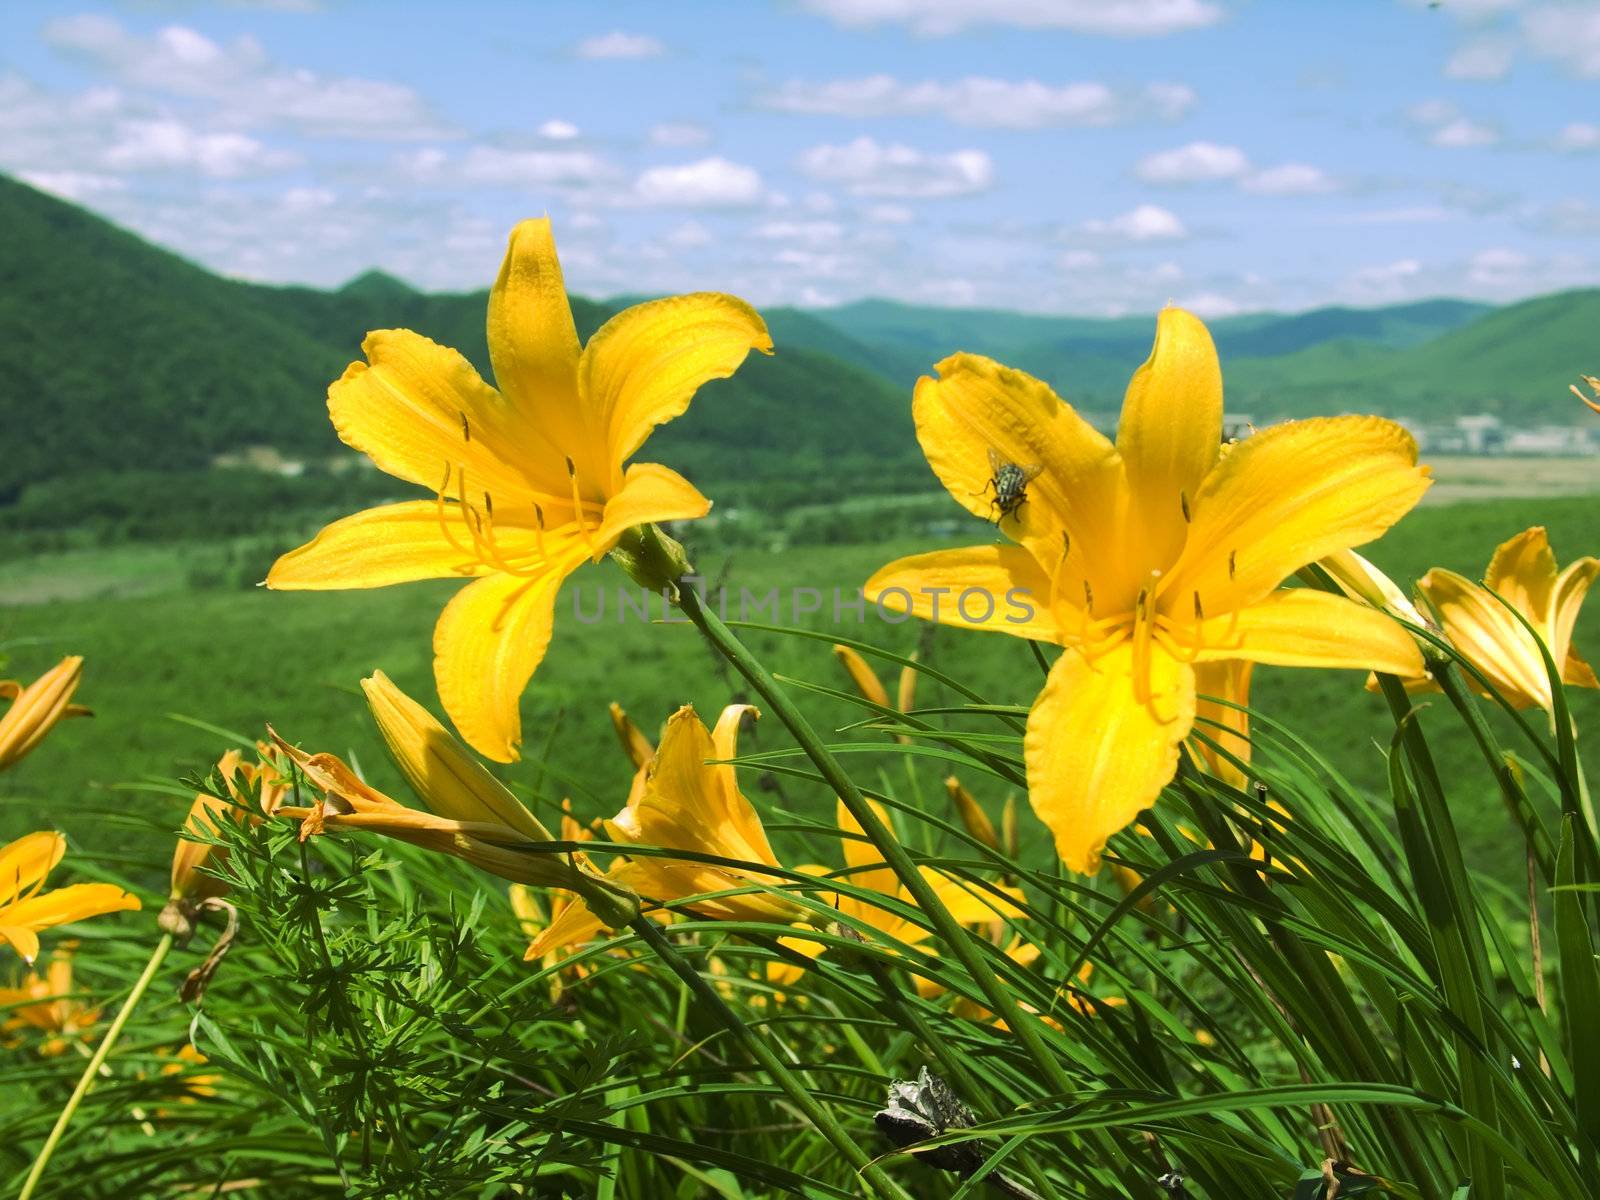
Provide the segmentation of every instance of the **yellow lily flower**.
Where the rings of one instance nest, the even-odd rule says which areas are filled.
[[[1444,634],[1459,652],[1483,673],[1498,692],[1517,708],[1553,709],[1552,689],[1539,644],[1506,608],[1507,603],[1528,621],[1548,649],[1566,685],[1588,688],[1600,687],[1594,671],[1573,647],[1572,636],[1579,609],[1600,568],[1595,557],[1581,557],[1559,571],[1544,527],[1532,527],[1499,545],[1480,585],[1452,571],[1434,567],[1419,582],[1420,589],[1438,614]],[[1418,678],[1407,681],[1410,690],[1438,690],[1432,679]]]
[[[701,384],[733,374],[751,349],[770,352],[771,340],[756,310],[732,296],[700,292],[631,306],[610,320],[580,349],[548,218],[519,223],[488,302],[488,346],[499,390],[489,387],[462,355],[408,330],[376,330],[363,343],[367,361],[353,363],[329,391],[329,413],[342,439],[389,473],[435,492],[435,498],[370,508],[325,527],[312,542],[282,556],[268,574],[267,586],[280,589],[345,589],[452,576],[474,580],[447,604],[434,631],[434,668],[439,697],[463,739],[489,759],[508,763],[518,757],[521,694],[544,655],[552,630],[557,592],[564,578],[586,560],[600,561],[635,526],[705,516],[711,502],[675,471],[652,463],[625,465],[656,426],[681,414]]]
[[[654,900],[669,902],[746,887],[751,883],[780,884],[781,877],[760,870],[763,865],[781,869],[757,812],[739,788],[734,767],[726,761],[737,757],[738,731],[744,719],[758,715],[751,705],[726,706],[713,729],[708,730],[692,706],[684,705],[668,720],[656,751],[637,771],[625,807],[608,823],[608,831],[615,842],[687,851],[736,861],[735,866],[650,855],[616,861],[606,876]],[[791,922],[810,918],[803,908],[771,893],[751,892],[696,901],[690,911],[713,919]],[[569,905],[545,928],[526,953],[530,960],[593,939],[603,928],[585,904]]]
[[[47,892],[43,890],[44,880],[65,855],[66,839],[58,833],[43,831],[26,835],[0,848],[0,942],[7,942],[30,964],[39,955],[38,931],[114,911],[136,910],[142,907],[138,898],[114,885],[105,883],[83,883],[70,885]]]
[[[67,717],[92,715],[89,709],[69,702],[81,679],[83,660],[81,656],[68,656],[27,687],[14,680],[0,680],[0,698],[11,700],[11,704],[0,718],[0,771],[13,766],[34,749],[58,722]]]
[[[913,413],[923,451],[946,489],[975,516],[994,517],[1012,543],[914,555],[883,568],[867,583],[867,594],[882,606],[941,622],[1053,642],[1064,647],[1030,713],[1024,745],[1030,804],[1054,834],[1059,855],[1074,871],[1094,871],[1106,840],[1154,802],[1174,771],[1196,714],[1195,665],[1227,660],[1417,673],[1422,659],[1410,636],[1388,617],[1342,597],[1278,586],[1304,564],[1378,537],[1415,504],[1429,483],[1410,434],[1392,421],[1355,416],[1288,422],[1221,450],[1222,382],[1214,347],[1205,326],[1189,313],[1171,307],[1160,313],[1154,350],[1128,387],[1115,446],[1037,379],[976,355],[954,354],[916,385]]]
[[[1586,405],[1595,412],[1600,413],[1600,378],[1585,375],[1580,377],[1593,393],[1593,397],[1585,396],[1576,385],[1571,385],[1571,390]]]
[[[413,810],[371,787],[333,754],[306,754],[271,731],[273,739],[323,797],[313,808],[281,807],[276,815],[302,822],[301,839],[334,828],[368,830],[461,859],[511,882],[571,889],[585,896],[611,927],[627,923],[637,912],[637,901],[630,893],[589,869],[582,856],[538,848],[555,840],[538,819],[426,711],[379,671],[361,684],[390,754],[409,783],[434,811]]]
[[[72,957],[76,944],[68,942],[58,945],[52,952],[48,969],[44,977],[31,971],[19,987],[0,987],[0,1010],[11,1009],[0,1026],[0,1032],[12,1034],[31,1028],[48,1035],[38,1048],[42,1055],[54,1056],[64,1052],[72,1042],[84,1038],[99,1018],[99,1007],[91,1008],[73,997]]]
[[[205,836],[217,836],[217,818],[234,818],[240,814],[240,805],[249,810],[246,818],[252,826],[276,812],[286,796],[287,782],[274,759],[276,751],[269,744],[257,743],[258,761],[247,763],[238,749],[229,749],[216,764],[233,802],[203,792],[197,793],[183,827]],[[200,868],[215,865],[225,860],[227,849],[216,844],[180,836],[172,862],[169,901],[192,907],[202,901],[225,894],[226,885]]]

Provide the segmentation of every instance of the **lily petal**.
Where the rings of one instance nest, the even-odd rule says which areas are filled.
[[[534,842],[554,840],[546,829],[508,789],[482,766],[425,708],[403,692],[380,670],[361,682],[373,716],[392,757],[414,791],[436,814],[459,821],[491,823],[509,827]]]
[[[771,354],[773,342],[761,317],[751,306],[733,296],[708,292],[675,296],[635,305],[612,317],[595,333],[581,355],[578,368],[579,391],[596,424],[607,431],[610,459],[619,465],[639,449],[654,428],[684,413],[696,391],[705,383],[733,375],[752,349]]]
[[[311,541],[282,555],[271,567],[265,584],[270,588],[284,590],[335,590],[378,587],[425,579],[481,575],[489,568],[472,555],[457,505],[447,505],[443,514],[434,501],[411,501],[365,509],[325,526]],[[444,523],[453,526],[454,543],[447,539]]]
[[[594,561],[599,561],[629,528],[647,523],[700,518],[710,511],[711,501],[678,473],[667,467],[651,463],[636,463],[627,468],[621,488],[606,501],[601,525],[592,533]]]
[[[882,608],[948,624],[1055,642],[1063,640],[1052,608],[1051,581],[1030,553],[1020,547],[987,545],[907,556],[879,569],[864,586],[865,597]]]
[[[1223,382],[1213,338],[1198,317],[1170,305],[1160,313],[1154,345],[1149,359],[1132,375],[1118,424],[1117,449],[1123,458],[1144,545],[1139,549],[1155,569],[1166,569],[1177,557],[1186,537],[1186,511],[1219,457],[1222,430]]]
[[[1197,662],[1218,662],[1232,659],[1286,666],[1369,669],[1404,677],[1421,676],[1425,667],[1415,639],[1403,626],[1386,614],[1342,596],[1304,589],[1274,591],[1243,610],[1206,620],[1200,627]]]
[[[1556,560],[1549,544],[1546,528],[1536,526],[1523,531],[1497,547],[1483,578],[1484,586],[1499,595],[1527,617],[1538,628],[1546,627],[1552,612],[1552,601],[1558,575]]]
[[[548,429],[549,440],[571,458],[598,485],[599,456],[592,444],[597,434],[578,398],[577,371],[579,344],[549,218],[523,220],[512,230],[506,255],[490,295],[487,316],[487,341],[496,381],[518,413],[518,430]]]
[[[41,883],[64,856],[66,848],[66,837],[52,831],[40,831],[25,835],[0,848],[0,907],[7,905]]]
[[[42,892],[13,904],[0,913],[0,923],[8,930],[35,931],[116,911],[137,910],[142,906],[138,898],[119,887],[108,883],[81,883]]]
[[[1117,551],[1118,505],[1124,486],[1122,463],[1110,442],[1040,380],[981,356],[963,353],[948,357],[936,366],[939,378],[923,377],[915,387],[913,412],[918,438],[930,466],[955,500],[975,516],[995,517],[992,457],[1040,473],[1027,486],[1024,500],[1013,515],[1001,519],[1001,531],[1033,549],[1040,561],[1055,566],[1063,548],[1063,533],[1070,542],[1070,555],[1097,583],[1096,591],[1109,590]]]
[[[1419,587],[1438,613],[1446,636],[1461,654],[1474,664],[1506,699],[1517,707],[1550,707],[1550,684],[1535,640],[1500,600],[1481,586],[1452,571],[1434,567],[1419,582]]]
[[[763,826],[754,808],[739,790],[736,769],[729,760],[737,759],[739,734],[747,721],[753,722],[761,716],[755,705],[733,704],[724,708],[711,732],[712,757],[720,761],[715,767],[708,767],[723,793],[723,803],[730,819],[738,826],[745,841],[766,861],[776,861]]]
[[[882,854],[841,800],[836,803],[836,823],[842,834],[841,847],[846,866],[850,869],[846,881],[857,887],[877,892],[889,897],[905,899],[903,887],[895,871],[886,864]],[[871,923],[883,929],[887,920],[898,926],[902,923],[884,910],[869,906]],[[893,826],[888,811],[880,804],[869,800],[878,819],[892,830]]]
[[[1204,481],[1192,502],[1192,521],[1183,554],[1161,585],[1162,595],[1198,593],[1207,613],[1224,613],[1259,600],[1300,567],[1329,554],[1373,541],[1415,505],[1430,484],[1427,469],[1418,467],[1416,441],[1399,424],[1376,417],[1345,416],[1294,421],[1269,428],[1233,446]]]
[[[1202,763],[1213,775],[1232,786],[1243,789],[1247,781],[1244,774],[1222,751],[1245,763],[1250,762],[1249,713],[1233,705],[1248,705],[1250,682],[1254,664],[1246,659],[1195,663],[1196,710],[1197,730],[1217,743],[1217,748],[1200,742],[1195,748]]]
[[[649,771],[646,792],[632,812],[635,827],[627,832],[642,844],[707,852],[732,859],[776,865],[776,859],[756,813],[736,787],[730,788],[708,762],[720,757],[718,747],[692,707],[684,705],[668,721]],[[725,749],[736,750],[725,727],[722,741]],[[725,713],[725,720],[737,721],[742,715],[734,705],[732,715]]]
[[[444,609],[436,625],[433,642],[435,679],[442,704],[464,740],[482,755],[498,762],[516,761],[521,738],[519,698],[545,653],[553,628],[555,602],[561,583],[583,560],[586,553],[580,544],[545,562],[537,572],[526,576],[498,574],[479,579],[460,591]]]
[[[1572,634],[1579,610],[1600,569],[1600,562],[1591,556],[1575,560],[1562,570],[1554,583],[1549,611],[1548,630],[1549,643],[1556,662],[1564,665],[1564,673],[1569,670],[1581,675],[1587,666],[1572,648]],[[1568,682],[1579,683],[1579,679],[1567,679]],[[1593,679],[1593,671],[1588,671],[1588,678]]]
[[[438,492],[447,470],[465,470],[470,489],[521,497],[534,485],[525,471],[529,465],[541,466],[542,488],[557,498],[566,494],[561,458],[532,425],[518,422],[504,398],[486,383],[460,353],[407,329],[371,331],[362,343],[367,362],[353,362],[328,391],[328,412],[342,441],[369,456],[381,470]]]
[[[1029,715],[1024,742],[1030,805],[1054,836],[1058,853],[1069,869],[1084,873],[1096,871],[1105,842],[1156,800],[1177,769],[1179,747],[1192,728],[1195,714],[1195,683],[1192,669],[1156,647],[1149,652],[1147,700],[1134,695],[1133,646],[1127,640],[1089,661],[1074,649],[1060,655]]]

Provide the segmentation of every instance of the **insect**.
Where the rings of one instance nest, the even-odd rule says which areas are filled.
[[[997,525],[1006,517],[1015,515],[1025,502],[1027,485],[1042,472],[1042,465],[1022,465],[1008,461],[991,447],[988,452],[991,475],[989,482],[977,495],[984,495],[992,488],[993,494],[990,504],[990,519]]]

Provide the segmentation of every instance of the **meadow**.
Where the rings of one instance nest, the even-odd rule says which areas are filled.
[[[455,585],[445,582],[341,593],[282,593],[251,586],[275,553],[272,537],[127,543],[17,556],[0,565],[0,647],[10,658],[9,672],[27,678],[67,652],[88,658],[81,696],[97,713],[93,721],[63,723],[52,736],[52,753],[35,756],[0,778],[10,828],[55,822],[79,845],[140,884],[150,884],[186,808],[186,792],[173,781],[205,773],[235,735],[261,737],[269,721],[290,739],[350,755],[380,788],[404,791],[367,716],[357,682],[376,668],[433,705],[429,631]],[[616,701],[652,733],[679,704],[692,702],[704,716],[749,695],[682,619],[646,625],[633,608],[619,621],[618,596],[638,592],[609,561],[570,581],[548,658],[523,700],[524,762],[497,770],[516,790],[549,806],[569,795],[583,817],[610,816],[626,796],[632,770],[616,750],[606,705]],[[1040,673],[1027,647],[1016,639],[966,635],[844,608],[836,626],[831,609],[836,588],[851,596],[878,565],[931,545],[928,537],[904,536],[880,543],[723,548],[695,556],[701,574],[728,589],[731,617],[741,588],[759,598],[778,587],[786,598],[782,615],[751,613],[754,621],[828,632],[922,657],[997,703],[1028,704]],[[1442,565],[1476,579],[1496,544],[1529,525],[1545,524],[1561,562],[1595,548],[1594,496],[1483,499],[1422,506],[1367,553],[1398,581]],[[1353,673],[1261,668],[1251,704],[1312,740],[1358,787],[1381,788],[1390,722],[1384,705]],[[1472,865],[1507,883],[1518,879],[1523,864],[1504,858],[1505,814],[1498,798],[1478,781],[1482,771],[1463,728],[1424,709],[1423,717],[1457,797],[1472,797],[1458,814]],[[752,630],[747,639],[776,673],[838,689],[849,687],[824,642]],[[1575,689],[1571,700],[1588,756],[1600,760],[1600,697]],[[812,694],[802,701],[820,728],[840,730],[861,717],[858,709]],[[1476,463],[1478,483],[1451,464],[1440,487],[1473,496],[1487,477],[1496,489],[1528,479],[1527,467],[1509,484]],[[814,815],[832,804],[820,791],[791,783],[778,799]],[[921,795],[943,806],[942,764],[933,760],[918,770]],[[816,588],[822,611],[793,618],[791,588]],[[952,545],[984,540],[986,526],[964,521],[943,537]],[[953,700],[935,681],[923,680],[917,704],[934,708]],[[573,619],[575,601],[592,617],[604,593],[605,616],[591,625]],[[1577,642],[1593,657],[1600,633],[1581,623]],[[758,727],[751,746],[782,736],[770,723]],[[299,539],[287,531],[276,545],[287,548]],[[997,810],[1001,794],[981,797]]]

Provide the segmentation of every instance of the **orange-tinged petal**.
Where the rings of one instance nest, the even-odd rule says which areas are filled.
[[[1419,582],[1419,586],[1437,612],[1445,634],[1458,651],[1484,674],[1500,694],[1516,707],[1550,707],[1551,699],[1550,685],[1541,654],[1534,638],[1501,601],[1481,586],[1451,571],[1434,567]]]
[[[937,365],[938,378],[924,377],[916,385],[912,407],[918,439],[932,469],[957,502],[979,517],[994,518],[993,458],[1040,473],[1027,484],[1023,501],[1012,516],[1001,519],[1002,532],[1030,547],[1053,570],[1068,538],[1073,569],[1096,580],[1097,590],[1111,592],[1123,574],[1116,540],[1125,485],[1121,461],[1111,443],[1040,380],[977,355],[955,354]]]
[[[433,639],[435,679],[442,704],[464,740],[483,756],[499,762],[516,761],[521,738],[520,695],[543,658],[553,629],[555,601],[562,582],[583,560],[584,550],[581,545],[550,561],[532,576],[498,574],[474,581],[452,598],[437,622]]]
[[[593,559],[598,562],[630,527],[654,522],[693,519],[705,516],[712,503],[683,477],[669,468],[657,464],[640,463],[629,466],[623,478],[621,488],[606,501],[603,519],[599,527],[591,536],[594,544]]]
[[[531,841],[555,840],[517,797],[479,763],[427,710],[400,689],[380,670],[362,681],[363,692],[392,758],[416,794],[436,813],[459,821],[500,824]]]
[[[881,680],[862,656],[850,647],[836,643],[832,648],[835,657],[848,675],[858,694],[871,703],[884,708],[892,707],[889,695]]]
[[[1498,546],[1483,577],[1484,586],[1499,595],[1526,616],[1535,627],[1545,627],[1550,611],[1558,574],[1556,561],[1544,527],[1531,527]]]
[[[1242,610],[1206,620],[1200,628],[1198,662],[1215,662],[1230,659],[1289,666],[1369,669],[1405,677],[1422,675],[1425,666],[1414,638],[1403,626],[1387,615],[1343,596],[1304,589],[1277,590]]]
[[[82,656],[68,656],[25,688],[14,684],[6,690],[12,694],[12,703],[0,717],[0,770],[14,765],[34,749],[60,720],[69,716],[84,714],[88,711],[69,702],[81,680],[83,661]]]
[[[82,883],[42,892],[16,902],[0,910],[0,925],[7,930],[35,931],[116,911],[136,910],[142,907],[137,897],[110,883]]]
[[[1600,569],[1600,562],[1591,556],[1575,560],[1560,572],[1553,589],[1547,625],[1549,641],[1555,661],[1564,666],[1564,674],[1570,670],[1580,677],[1567,682],[1579,683],[1588,665],[1572,650],[1572,635],[1579,610]],[[1594,672],[1588,671],[1587,678],[1592,680]],[[1584,686],[1594,686],[1594,683],[1580,683]]]
[[[455,504],[446,506],[443,517],[435,501],[412,501],[366,509],[325,526],[312,541],[282,555],[271,567],[266,581],[267,587],[283,590],[333,590],[379,587],[425,579],[475,576],[488,570],[472,553]],[[456,542],[448,540],[440,520],[450,523]]]
[[[1161,311],[1151,357],[1132,375],[1118,424],[1117,449],[1125,464],[1134,518],[1138,523],[1142,544],[1135,551],[1154,568],[1164,569],[1176,559],[1186,537],[1186,510],[1218,458],[1222,433],[1223,381],[1215,347],[1206,326],[1189,312],[1170,306]]]
[[[696,391],[707,382],[732,376],[752,349],[770,354],[773,342],[761,317],[751,306],[732,296],[709,292],[676,296],[635,305],[612,317],[593,336],[583,351],[578,367],[579,391],[595,422],[607,431],[610,457],[618,466],[638,450],[655,427],[684,413]]]
[[[886,610],[910,613],[921,618],[974,629],[996,631],[1033,639],[1059,641],[1063,638],[1052,611],[1050,578],[1026,550],[1006,545],[988,545],[937,551],[902,558],[878,570],[863,588],[866,598]]]
[[[1180,746],[1192,727],[1196,708],[1193,670],[1156,647],[1150,651],[1147,674],[1136,696],[1132,644],[1126,641],[1097,655],[1092,663],[1071,649],[1059,657],[1030,713],[1024,743],[1030,805],[1054,836],[1058,853],[1068,868],[1082,873],[1097,870],[1105,841],[1153,804],[1176,771]]]
[[[380,469],[436,492],[440,489],[447,471],[465,473],[469,491],[488,491],[509,501],[536,490],[557,498],[566,496],[563,460],[535,426],[520,421],[505,399],[487,384],[460,353],[404,328],[369,332],[362,345],[368,361],[352,363],[328,391],[329,416],[343,441],[368,455]]]
[[[66,849],[66,839],[61,834],[51,831],[41,831],[28,834],[0,848],[0,908],[39,885],[62,859]]]
[[[1232,705],[1248,705],[1249,687],[1254,664],[1247,660],[1232,659],[1215,662],[1201,662],[1194,665],[1196,697],[1196,731],[1205,734],[1216,746],[1197,741],[1196,747],[1200,760],[1211,773],[1232,787],[1243,788],[1247,781],[1245,775],[1223,752],[1247,764],[1251,757],[1248,712]]]
[[[573,459],[588,483],[603,487],[612,468],[604,463],[603,429],[592,423],[579,398],[577,376],[580,348],[549,219],[522,220],[512,231],[506,256],[490,294],[487,317],[487,339],[496,382],[520,417],[518,428],[540,429],[560,452]]]
[[[1190,505],[1193,518],[1182,557],[1162,582],[1160,596],[1174,596],[1174,611],[1189,611],[1187,597],[1197,592],[1207,614],[1225,613],[1261,598],[1304,564],[1375,539],[1414,506],[1429,485],[1426,468],[1416,466],[1416,442],[1400,425],[1377,417],[1347,416],[1290,422],[1269,428],[1232,447],[1202,484]]]
[[[655,750],[649,740],[619,705],[613,702],[608,706],[613,727],[624,753],[629,759],[636,770],[647,765],[654,756]]]

